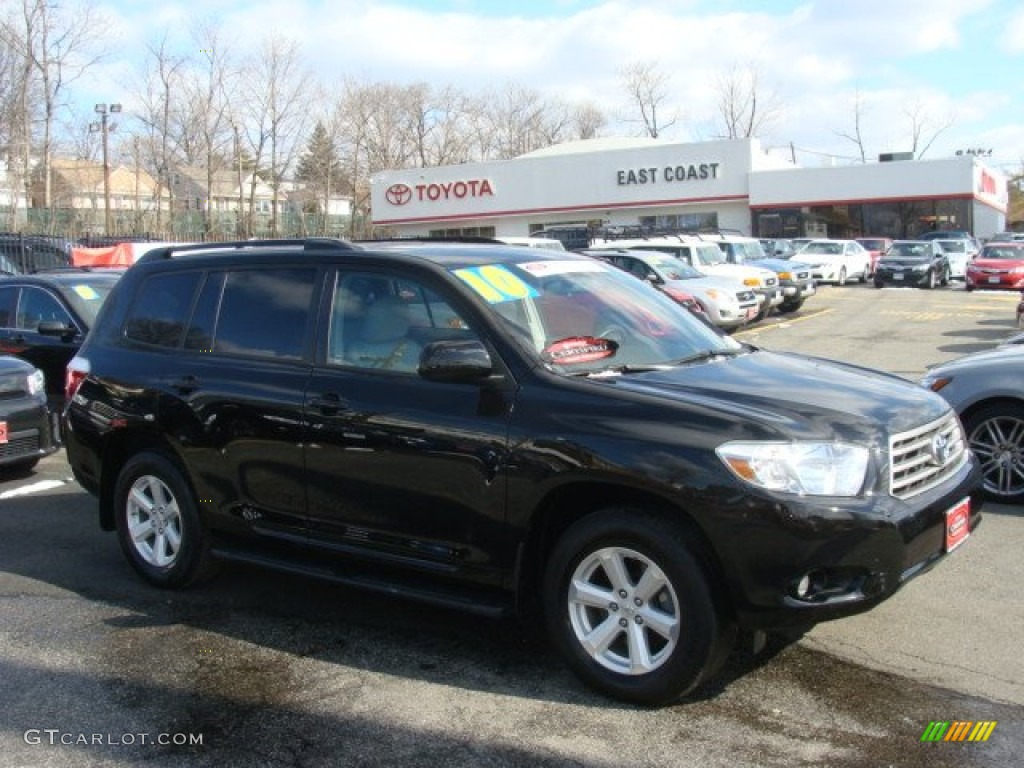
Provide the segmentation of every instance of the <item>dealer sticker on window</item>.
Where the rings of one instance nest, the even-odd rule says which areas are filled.
[[[954,506],[946,511],[945,517],[946,523],[945,546],[946,552],[950,552],[961,544],[968,538],[970,531],[969,527],[970,499],[965,498]]]

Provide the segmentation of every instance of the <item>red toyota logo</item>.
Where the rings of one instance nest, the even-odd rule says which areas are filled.
[[[390,185],[386,192],[386,200],[393,205],[400,206],[404,205],[410,201],[412,196],[412,190],[408,185],[401,183]]]

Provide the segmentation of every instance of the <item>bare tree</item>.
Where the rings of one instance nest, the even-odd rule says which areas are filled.
[[[635,62],[625,67],[621,73],[622,84],[632,104],[639,112],[641,119],[630,121],[642,123],[646,135],[652,138],[658,138],[663,131],[675,124],[678,118],[675,114],[666,122],[662,122],[659,112],[668,96],[668,84],[671,76],[660,70],[656,62]]]
[[[260,167],[267,161],[266,173],[273,195],[271,210],[270,230],[272,235],[279,234],[279,216],[282,182],[301,147],[301,134],[304,129],[306,116],[310,110],[310,75],[301,63],[299,42],[276,35],[271,35],[263,40],[259,53],[251,59],[245,69],[249,74],[244,91],[250,145],[256,165]],[[251,205],[256,182],[254,174],[250,194]]]
[[[173,232],[174,190],[172,169],[176,162],[173,130],[175,114],[181,111],[176,96],[183,86],[183,75],[186,70],[187,60],[182,56],[171,53],[167,33],[159,39],[147,45],[148,56],[140,77],[138,100],[140,107],[137,115],[144,132],[144,153],[142,164],[158,179],[154,194],[156,210],[156,231],[163,232],[163,191],[165,184],[169,194],[170,228]]]
[[[911,139],[911,150],[915,159],[922,159],[937,138],[956,123],[956,118],[952,114],[940,119],[934,118],[920,100],[915,100],[905,108],[904,113],[908,119],[909,123]]]
[[[199,204],[202,215],[204,232],[209,235],[215,232],[211,197],[214,190],[216,175],[225,165],[233,137],[230,130],[228,95],[234,92],[233,82],[237,74],[233,67],[230,49],[226,43],[222,43],[219,28],[201,21],[193,28],[193,37],[199,51],[197,68],[184,81],[184,94],[183,111],[179,125],[179,144],[186,162],[200,165],[205,168],[207,199]]]
[[[64,6],[42,0],[21,0],[18,9],[4,25],[0,35],[4,44],[20,61],[20,67],[15,76],[19,96],[18,117],[22,156],[19,165],[22,171],[26,200],[30,197],[30,168],[33,151],[33,121],[41,123],[41,134],[36,151],[41,162],[40,174],[43,184],[43,205],[49,209],[51,202],[51,177],[50,166],[54,145],[54,131],[58,110],[66,106],[63,100],[68,86],[100,58],[94,51],[100,25],[92,3],[87,1],[71,6]],[[36,97],[29,101],[30,92]]]
[[[848,139],[856,145],[861,163],[866,163],[867,157],[865,145],[862,132],[862,122],[865,111],[863,98],[859,88],[854,92],[853,111],[853,117],[854,121],[852,133],[848,133],[836,130],[836,134],[842,138]]]
[[[731,70],[718,78],[716,85],[718,97],[718,109],[722,130],[717,137],[732,139],[756,137],[766,130],[777,116],[778,109],[774,95],[761,93],[758,74],[755,68],[751,66],[740,68],[734,66]]]
[[[597,137],[607,124],[608,119],[604,112],[594,103],[582,103],[577,105],[572,109],[571,122],[572,138],[583,140]]]

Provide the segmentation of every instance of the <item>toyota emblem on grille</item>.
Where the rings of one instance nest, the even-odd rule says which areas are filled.
[[[387,188],[385,195],[387,201],[393,205],[400,206],[407,204],[411,200],[412,194],[412,190],[408,185],[401,183],[396,183]]]
[[[946,435],[940,433],[933,437],[930,444],[929,449],[931,463],[937,466],[944,466],[949,460],[951,456],[952,450],[949,440]]]

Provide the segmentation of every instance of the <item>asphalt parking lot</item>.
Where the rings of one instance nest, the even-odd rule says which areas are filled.
[[[818,626],[799,639],[774,640],[761,656],[737,650],[713,686],[674,706],[653,711],[609,701],[582,688],[528,624],[491,621],[236,566],[210,584],[183,593],[147,588],[128,568],[113,536],[97,530],[94,501],[72,482],[60,452],[28,476],[0,478],[0,749],[3,765],[22,766],[340,766],[791,766],[1003,766],[1017,763],[1024,750],[1024,660],[1020,653],[1024,611],[1024,508],[990,504],[980,529],[948,559],[869,614]],[[878,367],[916,381],[929,365],[990,346],[1014,332],[1015,294],[889,289],[824,287],[796,316],[779,317],[737,334],[737,338],[769,349],[792,350]],[[921,736],[932,721],[996,722],[985,743],[922,743]]]

